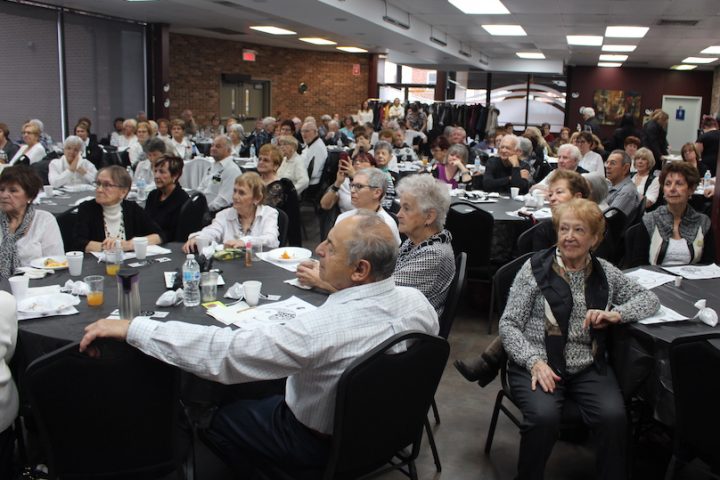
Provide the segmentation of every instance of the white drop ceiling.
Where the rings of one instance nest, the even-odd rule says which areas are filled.
[[[314,47],[296,39],[303,36],[323,37],[337,42],[338,46],[356,46],[387,55],[391,61],[427,68],[561,73],[564,65],[597,65],[602,47],[567,46],[566,35],[604,35],[607,25],[633,25],[650,27],[648,34],[642,39],[605,39],[605,43],[638,45],[623,65],[627,67],[668,68],[691,56],[700,56],[702,50],[712,45],[720,45],[720,2],[716,0],[503,0],[511,15],[466,15],[445,0],[273,0],[159,0],[147,2],[128,2],[124,0],[42,0],[46,3],[139,21],[168,23],[172,32],[183,33],[301,49],[336,50],[332,46]],[[520,24],[527,33],[527,37],[493,37],[482,28],[483,24]],[[296,31],[296,36],[274,36],[249,30],[250,25],[272,25]],[[544,53],[546,60],[525,60],[515,56],[518,51]],[[694,26],[658,25],[662,21],[697,21]],[[381,20],[384,14],[408,25],[408,30]],[[697,70],[713,70],[720,62],[698,65]],[[430,41],[430,35],[448,43],[444,46]],[[211,29],[225,29],[231,32],[219,33]],[[469,58],[459,53],[460,50],[471,53]]]

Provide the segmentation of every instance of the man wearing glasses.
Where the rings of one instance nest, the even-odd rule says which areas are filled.
[[[356,214],[359,209],[363,209],[370,210],[376,213],[390,228],[395,239],[397,246],[401,243],[396,221],[382,208],[381,204],[387,188],[387,174],[376,168],[368,168],[357,171],[350,184],[351,202],[355,208],[339,215],[336,220],[335,226],[345,219]]]

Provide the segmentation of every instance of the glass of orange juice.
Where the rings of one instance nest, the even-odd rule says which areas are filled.
[[[104,301],[104,294],[103,289],[104,277],[101,275],[92,275],[84,278],[84,282],[89,286],[89,291],[87,295],[88,306],[94,307],[98,307],[103,305]]]
[[[122,263],[123,255],[122,250],[115,247],[111,248],[104,249],[106,266],[106,274],[111,276],[115,276],[120,268]]]

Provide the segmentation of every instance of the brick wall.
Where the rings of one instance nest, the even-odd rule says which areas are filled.
[[[207,123],[213,114],[219,112],[221,73],[250,75],[253,80],[270,80],[271,96],[270,114],[284,118],[314,116],[319,120],[320,115],[338,113],[342,115],[357,112],[359,106],[368,96],[368,54],[350,54],[333,51],[326,52],[272,47],[235,41],[229,41],[179,34],[170,34],[170,109],[171,117],[177,117],[186,107],[192,110],[197,121],[201,124]],[[241,61],[243,48],[257,50],[256,62],[245,62]],[[299,94],[298,87],[301,82],[307,83],[308,91],[304,94]],[[360,64],[360,76],[354,76],[352,72],[353,64]]]

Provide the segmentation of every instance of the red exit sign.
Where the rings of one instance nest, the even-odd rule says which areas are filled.
[[[242,60],[245,61],[252,62],[256,61],[256,52],[257,51],[244,49],[242,53]]]

